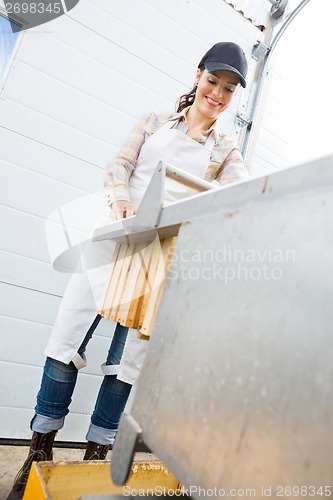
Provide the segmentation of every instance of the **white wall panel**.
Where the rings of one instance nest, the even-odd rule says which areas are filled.
[[[105,159],[111,157],[114,150],[111,145],[93,137],[66,124],[51,118],[44,113],[35,111],[25,104],[20,104],[12,100],[5,99],[1,104],[0,126],[27,138],[52,147],[76,158],[90,163],[93,165],[104,165]],[[120,125],[124,125],[128,128],[132,125],[132,121],[123,117],[119,121]],[[112,130],[112,125],[110,122],[110,130]]]
[[[149,34],[140,34],[141,15],[138,1],[133,10],[133,2],[131,2],[132,10],[132,15],[137,21],[137,28],[131,28],[128,24],[128,20],[120,21],[114,17],[107,10],[112,4],[101,2],[93,4],[90,0],[84,0],[79,3],[77,8],[73,9],[68,15],[75,20],[86,25],[89,18],[89,29],[94,31],[107,40],[121,46],[123,50],[130,53],[166,74],[181,82],[186,74],[186,66],[188,70],[191,64],[177,57],[168,50],[168,39],[162,23],[158,23],[159,27],[165,34],[164,38],[165,42],[163,46],[149,39]],[[61,22],[60,18],[58,18],[57,22]],[[114,66],[110,60],[110,66]]]
[[[40,72],[36,76],[36,70],[24,64],[20,64],[8,79],[7,90],[3,95],[9,100],[24,105],[29,102],[29,108],[58,122],[58,124],[65,125],[71,129],[83,133],[82,141],[86,136],[108,144],[112,133],[113,141],[117,141],[118,132],[116,127],[110,135],[110,127],[116,123],[111,118],[114,106],[119,101],[119,95],[122,89],[128,97],[123,101],[124,115],[128,113],[135,104],[136,99],[147,99],[144,89],[136,95],[127,88],[127,82],[114,81],[115,89],[110,95],[113,99],[113,103],[103,102],[78,91],[74,88]],[[31,90],[28,86],[22,85],[22,80],[27,81],[39,80],[33,95],[31,95]],[[60,104],[65,102],[67,103],[66,107]]]
[[[130,79],[134,83],[138,84],[151,91],[153,97],[155,95],[159,96],[162,91],[167,95],[167,98],[173,95],[175,99],[181,91],[182,83],[175,79],[170,75],[162,72],[149,63],[142,57],[138,57],[107,37],[112,33],[101,34],[85,27],[85,26],[67,16],[61,19],[61,31],[52,31],[50,34],[43,25],[40,29],[46,32],[48,36],[64,46],[65,49],[73,48],[77,54],[85,55],[85,63],[83,67],[78,69],[77,75],[90,76],[91,70],[90,64],[93,62],[99,63],[109,70],[113,70],[116,76]],[[50,60],[43,61],[44,67],[46,72],[56,72],[58,78],[60,73]],[[28,50],[24,56],[24,60],[32,65],[36,62],[33,51]],[[107,95],[113,91],[113,82],[110,80],[106,82],[107,87]],[[132,116],[139,116],[140,112],[140,103],[132,110]],[[67,80],[67,74],[61,76]],[[65,63],[61,60],[58,60],[61,65]],[[50,39],[49,44],[53,45]],[[83,37],[85,43],[82,44]],[[44,58],[47,59],[47,53]]]
[[[1,194],[0,217],[3,222],[0,240],[1,259],[0,274],[0,340],[3,347],[0,356],[0,414],[3,437],[27,438],[44,358],[43,352],[69,276],[56,273],[51,267],[45,234],[45,220],[54,210],[89,193],[95,193],[102,188],[102,169],[113,156],[141,114],[154,109],[172,112],[176,99],[192,86],[197,65],[204,52],[214,43],[223,40],[239,42],[249,56],[253,45],[263,34],[222,0],[171,0],[167,2],[156,0],[81,0],[67,15],[20,35],[20,44],[7,76],[0,98],[0,185]],[[106,355],[113,327],[112,322],[102,321],[88,350],[88,365],[81,375],[66,426],[58,435],[59,439],[83,441],[99,383],[101,379],[99,367]],[[224,130],[231,133],[238,104],[238,98],[222,119]]]
[[[189,32],[193,38],[200,42],[198,50],[189,50],[189,46],[184,45],[180,45],[177,51],[177,38],[172,41],[175,45],[176,54],[182,54],[183,58],[189,60],[192,67],[196,66],[205,50],[218,41],[236,41],[246,46],[251,43],[251,36],[259,36],[258,30],[252,26],[236,12],[227,6],[221,0],[213,0],[205,3],[201,0],[190,2],[183,0],[173,0],[161,3],[157,0],[145,0],[153,7],[155,7],[159,17],[161,12],[173,20],[174,23]]]
[[[1,131],[1,138],[0,161],[2,160],[29,170],[35,172],[42,174],[50,178],[75,187],[76,197],[79,189],[83,192],[97,191],[101,188],[102,182],[101,176],[102,172],[101,168],[86,161],[78,159],[72,155],[67,154],[63,151],[30,139],[22,135],[19,136],[19,147],[17,147],[18,136],[17,132],[2,128]],[[15,177],[15,186],[17,181]],[[56,190],[57,194],[60,191]]]
[[[41,291],[55,295],[62,296],[69,278],[68,274],[62,273],[55,273],[48,262],[42,262],[33,258],[24,256],[17,254],[12,251],[8,251],[0,250],[0,273],[2,282],[11,284],[34,290]]]
[[[50,332],[50,325],[41,324],[36,321],[31,321],[3,315],[0,319],[1,328],[0,335],[3,361],[10,362],[13,364],[21,364],[33,366],[42,366],[44,362],[44,351],[46,342]],[[88,345],[86,353],[87,357],[87,367],[81,372],[87,374],[100,375],[100,365],[105,361],[106,355],[106,351],[113,333],[113,323],[102,320],[99,331],[105,335],[98,335],[94,338],[94,342],[96,349],[92,349],[92,344]],[[35,339],[34,349],[31,351],[31,338]],[[8,338],[10,332],[10,342]]]
[[[0,239],[1,249],[10,252],[47,263],[49,262],[49,258],[46,243],[44,227],[44,220],[40,217],[30,215],[26,212],[22,212],[5,206],[0,206],[1,213],[1,218],[6,221],[6,230],[1,232]]]
[[[164,2],[140,0],[136,0],[136,8],[140,18],[140,23],[136,16],[131,15],[133,12],[133,2],[129,0],[114,3],[101,0],[88,0],[92,3],[111,15],[114,23],[115,18],[121,27],[126,25],[126,29],[131,28],[136,35],[129,37],[130,47],[133,48],[133,42],[142,41],[144,37],[147,43],[149,43],[158,50],[163,52],[150,61],[159,68],[161,63],[161,55],[166,54],[184,67],[189,66],[193,72],[193,66],[191,59],[197,53],[201,53],[203,41],[198,35],[194,25],[191,22],[192,19],[198,20],[198,6],[193,2],[187,3],[182,0],[178,1],[172,0],[168,2]],[[167,71],[179,79],[177,67],[170,70],[170,66]],[[179,11],[186,6],[188,16],[185,19]],[[201,9],[201,16],[203,22],[205,21],[206,11]],[[191,54],[189,54],[188,47],[191,47]]]
[[[22,50],[21,55],[22,61],[30,67],[36,68],[36,54],[38,58],[38,70],[72,88],[77,94],[77,98],[85,99],[89,96],[93,98],[104,105],[104,112],[112,114],[116,111],[134,116],[138,113],[136,106],[138,98],[145,100],[154,94],[158,106],[169,108],[172,104],[170,100],[162,96],[157,85],[153,80],[154,73],[150,72],[150,77],[145,79],[141,77],[142,69],[136,60],[137,70],[135,78],[119,73],[119,69],[110,65],[110,53],[107,60],[98,61],[95,57],[87,58],[87,54],[52,36],[48,36],[47,45],[40,45],[37,37],[33,37],[28,49]],[[99,107],[92,113],[87,112],[91,120],[96,122],[100,121]],[[57,96],[57,102],[62,95],[47,88],[47,94]],[[125,95],[126,99],[119,100],[119,95]],[[127,64],[132,66],[133,62],[129,60]],[[146,85],[150,80],[151,86]],[[39,95],[38,100],[43,96]],[[111,106],[110,110],[107,105]]]
[[[21,364],[33,366],[41,366],[43,363],[43,355],[46,341],[50,332],[50,325],[42,324],[37,321],[31,321],[8,316],[1,316],[0,321],[1,326],[0,337],[2,348],[2,361],[15,364]],[[31,339],[34,338],[34,350],[31,349]]]
[[[86,194],[86,192],[80,189],[51,178],[43,173],[37,173],[25,167],[19,166],[12,162],[2,161],[0,173],[0,194],[3,205],[35,215],[45,218],[51,213],[54,208]],[[15,179],[15,186],[13,186],[10,180],[13,175]],[[33,186],[33,190],[26,187]],[[35,196],[38,192],[38,197]]]
[[[0,316],[11,317],[23,320],[30,321],[51,326],[54,322],[61,298],[57,296],[47,293],[43,293],[30,289],[23,288],[23,287],[5,283],[0,283]],[[31,339],[31,346],[33,346],[34,339]]]

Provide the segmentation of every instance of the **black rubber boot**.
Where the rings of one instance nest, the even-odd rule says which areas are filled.
[[[52,448],[57,431],[52,431],[44,435],[33,431],[33,433],[28,456],[22,467],[16,476],[13,487],[7,499],[8,500],[14,500],[21,499],[23,496],[32,464],[32,462],[37,461],[35,462],[52,460],[53,456]]]
[[[89,441],[87,443],[85,455],[84,454],[83,460],[105,460],[106,456],[107,456],[108,451],[112,449],[112,445],[103,445]]]

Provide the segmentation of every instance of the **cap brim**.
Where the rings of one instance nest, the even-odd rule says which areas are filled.
[[[234,74],[239,77],[242,87],[245,88],[246,86],[246,81],[245,79],[239,71],[231,66],[224,64],[216,62],[217,63],[211,62],[209,64],[205,65],[206,69],[210,72],[221,71],[226,71]]]

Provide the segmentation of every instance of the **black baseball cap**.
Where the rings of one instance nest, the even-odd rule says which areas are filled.
[[[233,73],[239,77],[241,81],[241,85],[245,88],[246,86],[246,82],[245,78],[248,70],[248,63],[244,52],[240,46],[232,42],[219,42],[210,48],[201,60],[198,66],[200,69],[203,65],[210,72],[221,70]]]

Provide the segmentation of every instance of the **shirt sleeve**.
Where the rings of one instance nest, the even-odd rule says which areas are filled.
[[[240,152],[237,148],[233,148],[225,159],[222,164],[216,179],[221,185],[225,185],[239,181],[244,180],[248,180],[250,177],[248,171],[244,165],[244,161]]]
[[[145,127],[150,120],[151,112],[141,118],[132,130],[129,136],[117,154],[110,163],[107,164],[104,173],[104,193],[107,199],[107,203],[110,207],[114,201],[123,200],[130,201],[129,192],[129,180],[135,168],[136,164],[141,148],[145,141]]]

